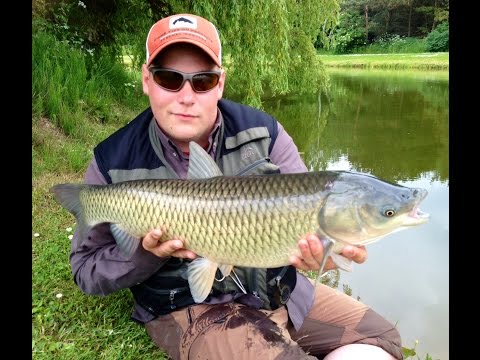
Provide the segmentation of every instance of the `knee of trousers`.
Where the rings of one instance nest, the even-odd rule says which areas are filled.
[[[401,336],[397,328],[393,324],[383,317],[378,314],[370,308],[354,330],[366,337],[364,339],[357,342],[359,343],[372,344],[380,347],[396,358],[401,359],[403,358],[402,351],[402,343]]]

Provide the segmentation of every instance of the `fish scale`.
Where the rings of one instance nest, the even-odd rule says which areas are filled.
[[[211,181],[198,181],[188,190],[185,181],[146,181],[136,182],[136,193],[123,186],[112,185],[109,191],[95,190],[85,190],[86,207],[90,209],[86,214],[87,223],[93,223],[93,219],[122,224],[123,229],[136,235],[142,235],[151,229],[165,225],[169,234],[165,240],[177,238],[184,239],[190,249],[200,254],[208,253],[210,258],[223,262],[232,261],[244,266],[256,266],[270,261],[274,267],[282,265],[289,258],[285,251],[282,259],[276,260],[277,247],[296,247],[296,240],[306,231],[314,231],[316,227],[316,216],[311,214],[307,216],[311,218],[310,224],[285,228],[284,224],[295,224],[294,219],[304,218],[307,214],[305,206],[294,206],[295,199],[286,202],[278,201],[279,191],[264,192],[268,185],[269,190],[286,188],[275,177],[268,183],[263,179],[259,184],[259,189],[254,188],[256,177],[252,181],[242,182],[234,187],[228,186],[231,182],[224,179],[215,179]],[[271,248],[270,252],[259,257],[250,257],[255,255],[255,248],[252,243],[260,245],[263,250]],[[213,200],[213,194],[223,187],[220,198]],[[251,194],[246,201],[242,194]],[[295,188],[301,188],[302,182],[298,182]],[[255,243],[250,240],[255,233]],[[215,233],[215,244],[211,239]],[[298,209],[292,212],[290,206]],[[227,256],[229,250],[235,252]],[[184,186],[175,186],[179,182]],[[157,213],[153,209],[160,209]],[[99,196],[99,200],[94,199]]]

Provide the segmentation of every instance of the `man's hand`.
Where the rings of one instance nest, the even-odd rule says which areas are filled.
[[[155,255],[161,257],[166,257],[171,256],[181,258],[194,259],[198,256],[193,252],[184,248],[183,242],[180,240],[169,240],[164,242],[160,242],[160,239],[163,233],[161,229],[154,229],[145,235],[142,241],[142,244],[145,250],[152,252]]]
[[[318,236],[310,234],[299,240],[298,245],[301,253],[301,257],[292,255],[290,258],[290,263],[297,268],[305,271],[312,270],[319,270],[323,257],[324,251],[323,246]],[[364,246],[356,246],[346,245],[343,249],[341,254],[346,257],[359,264],[365,262],[367,258],[367,252]],[[323,270],[325,271],[337,268],[337,267],[329,256]]]

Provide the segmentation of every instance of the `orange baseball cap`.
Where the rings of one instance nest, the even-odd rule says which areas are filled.
[[[148,67],[154,58],[167,46],[175,43],[184,42],[190,43],[199,47],[209,55],[217,65],[221,67],[221,44],[217,29],[212,23],[202,17],[190,14],[177,14],[161,19],[152,26],[148,34],[146,42],[146,62]]]

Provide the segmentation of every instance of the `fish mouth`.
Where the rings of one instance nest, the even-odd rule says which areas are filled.
[[[417,205],[409,212],[408,216],[409,220],[410,220],[408,225],[414,225],[426,222],[430,218],[430,214],[422,211]]]

